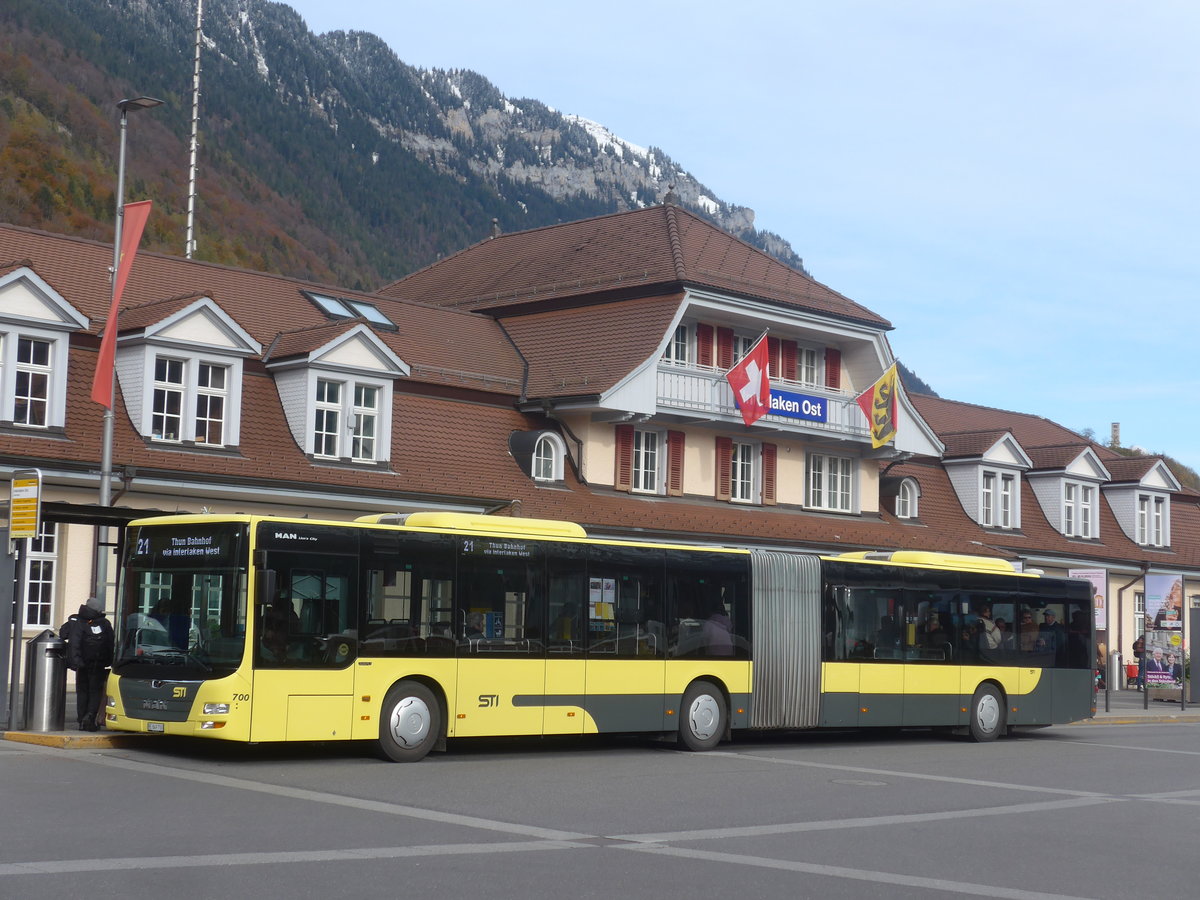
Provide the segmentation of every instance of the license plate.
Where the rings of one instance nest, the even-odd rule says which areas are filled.
[[[157,722],[147,722],[147,732],[165,732],[165,724]]]

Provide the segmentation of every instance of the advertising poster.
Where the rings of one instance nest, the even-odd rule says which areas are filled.
[[[1095,626],[1096,630],[1105,630],[1107,626],[1106,598],[1107,586],[1107,571],[1102,569],[1069,569],[1067,577],[1080,579],[1089,581],[1093,587],[1093,595]]]
[[[1181,689],[1183,682],[1183,668],[1182,635],[1180,630],[1155,630],[1146,632],[1146,654],[1145,677],[1147,689]]]
[[[1146,575],[1145,580],[1145,603],[1146,631],[1182,629],[1183,575]]]

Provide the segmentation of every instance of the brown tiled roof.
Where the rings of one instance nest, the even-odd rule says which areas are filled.
[[[120,333],[147,328],[180,311],[203,297],[201,294],[190,294],[185,296],[172,297],[141,304],[137,306],[129,306],[123,303],[118,318]]]
[[[1022,448],[1077,443],[1082,446],[1090,444],[1082,436],[1060,425],[1042,417],[919,394],[911,393],[907,395],[921,416],[938,435],[968,432],[1011,432]]]
[[[616,382],[657,353],[657,349],[682,301],[683,294],[664,297],[649,297],[605,303],[557,311],[505,317],[500,321],[531,365],[528,394],[531,398],[598,394],[612,387]]]
[[[1121,456],[1105,462],[1114,482],[1139,482],[1156,464],[1165,464],[1163,458],[1158,456],[1140,457],[1125,457]]]
[[[1001,430],[954,432],[937,435],[945,446],[944,458],[979,457],[1005,436],[1008,432]]]
[[[490,238],[381,289],[381,293],[433,305],[494,311],[606,292],[661,293],[664,286],[696,286],[767,301],[890,329],[888,320],[694,215],[674,206],[657,206]]]
[[[201,296],[209,297],[266,349],[280,332],[327,325],[331,321],[299,292],[304,289],[364,300],[379,307],[397,327],[398,331],[377,330],[380,339],[413,368],[411,379],[517,393],[523,376],[523,364],[494,321],[487,316],[417,305],[407,301],[165,255],[139,252],[134,262],[122,302],[121,329],[142,328]],[[93,334],[102,331],[109,311],[111,292],[108,270],[112,260],[111,245],[0,224],[0,258],[37,258],[33,270],[90,320]],[[163,316],[150,319],[157,308]]]
[[[368,324],[362,319],[353,319],[334,322],[293,331],[281,332],[272,345],[265,350],[264,357],[268,362],[308,354],[358,326]]]
[[[1055,446],[1035,447],[1022,447],[1033,463],[1034,470],[1057,470],[1062,469],[1074,462],[1088,447],[1087,443],[1082,441],[1077,444],[1067,444]]]

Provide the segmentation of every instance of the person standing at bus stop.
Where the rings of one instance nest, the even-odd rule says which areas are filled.
[[[114,635],[112,627],[95,598],[89,598],[60,630],[60,636],[67,642],[67,664],[76,674],[76,713],[80,731],[99,731],[97,718],[102,706],[108,672],[114,654]]]

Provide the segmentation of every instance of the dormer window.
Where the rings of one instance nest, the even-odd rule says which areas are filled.
[[[345,456],[356,462],[374,462],[377,458],[377,438],[379,431],[379,397],[383,386],[355,381],[341,381],[328,378],[317,378],[314,411],[313,456],[327,458],[338,458]]]
[[[905,478],[900,484],[897,492],[895,504],[895,515],[901,519],[917,519],[919,514],[919,487],[916,481],[910,478]]]
[[[982,474],[982,480],[980,510],[980,525],[1008,530],[1016,527],[1016,480],[1014,474],[985,470]]]
[[[1068,481],[1063,483],[1063,532],[1066,536],[1090,539],[1094,536],[1095,506],[1095,489],[1093,485]]]
[[[561,437],[552,433],[544,433],[539,437],[535,446],[532,461],[532,476],[536,482],[551,482],[563,480],[565,453],[566,449]]]
[[[1139,494],[1137,500],[1137,543],[1146,546],[1162,547],[1169,545],[1168,528],[1168,509],[1165,497],[1149,494]]]
[[[88,329],[90,322],[30,268],[22,266],[0,276],[0,422],[31,431],[65,427],[70,333]]]
[[[14,424],[38,427],[45,427],[48,423],[50,392],[52,349],[50,341],[20,336],[17,342],[13,419]]]
[[[308,329],[282,335],[276,346],[278,355],[268,360],[267,367],[272,372],[295,441],[314,460],[381,466],[390,460],[392,445],[392,413],[395,378],[409,376],[410,369],[372,330],[362,323],[348,323],[316,330]]]
[[[209,297],[196,299],[178,298],[131,309],[123,315],[122,324],[132,321],[118,337],[116,371],[126,407],[137,430],[150,444],[167,443],[206,449],[233,448],[239,443],[244,359],[262,354],[262,347]]]
[[[155,357],[150,412],[149,436],[155,441],[174,442],[193,442],[198,445],[224,446],[228,431],[228,386],[230,378],[230,365],[193,356],[188,358],[161,355]]]

